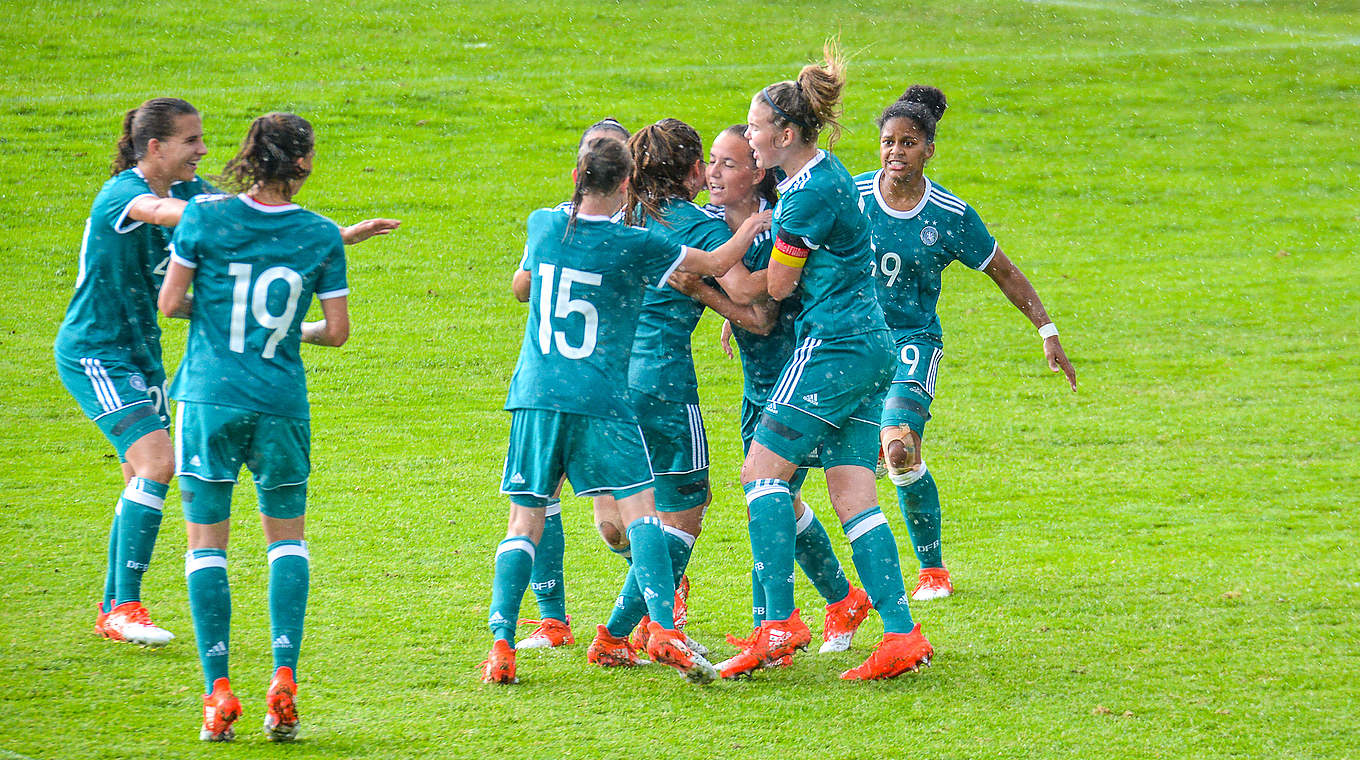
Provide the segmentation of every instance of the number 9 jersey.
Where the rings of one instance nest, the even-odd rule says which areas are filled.
[[[525,255],[521,268],[531,273],[530,307],[521,350],[504,409],[535,409],[579,414],[633,422],[636,418],[628,403],[628,368],[646,286],[667,287],[667,278],[683,259],[684,248],[652,230],[615,223],[606,216],[579,215],[569,230],[569,211],[540,209],[529,215]]]
[[[880,170],[858,175],[855,179],[870,226],[878,297],[896,344],[922,338],[938,343],[942,341],[942,330],[936,311],[942,283],[941,272],[955,259],[978,271],[985,269],[995,255],[996,243],[974,209],[958,198],[927,179],[925,192],[915,208],[905,211],[893,210],[882,198],[879,188]]]
[[[314,295],[321,300],[348,295],[345,254],[338,227],[334,223],[295,204],[263,205],[244,195],[199,196],[187,205],[171,243],[171,257],[176,263],[194,269],[192,314],[187,349],[170,388],[174,400],[230,406],[288,417],[309,419],[305,374],[300,356],[301,326]]]

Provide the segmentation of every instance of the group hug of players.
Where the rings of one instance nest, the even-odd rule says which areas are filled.
[[[489,620],[494,642],[480,672],[486,683],[516,682],[515,632],[522,598],[533,587],[542,619],[518,649],[574,644],[565,606],[560,490],[565,478],[577,495],[594,497],[595,522],[604,540],[630,564],[608,623],[598,626],[586,659],[602,667],[633,667],[649,660],[673,667],[694,683],[746,676],[759,669],[786,665],[814,639],[794,603],[794,565],[800,566],[825,601],[821,651],[845,651],[871,610],[877,610],[886,633],[866,661],[840,675],[847,680],[892,678],[928,664],[934,650],[910,616],[909,599],[934,599],[953,593],[941,556],[939,495],[920,450],[943,348],[936,308],[943,269],[954,260],[986,273],[1039,331],[1050,368],[1064,373],[1075,391],[1075,373],[1032,285],[1000,249],[973,208],[923,175],[947,101],[937,88],[913,85],[879,116],[881,168],[853,177],[829,149],[837,136],[844,63],[830,45],[823,64],[806,66],[795,80],[768,85],[753,96],[746,121],[714,138],[706,165],[699,134],[682,120],[664,119],[632,134],[613,119],[594,124],[581,138],[571,201],[529,215],[525,252],[511,287],[530,312],[505,408],[513,414],[502,488],[511,501],[507,535],[497,548]],[[709,502],[708,455],[689,341],[705,307],[725,316],[740,348],[744,376],[742,434],[746,455],[741,472],[752,544],[753,631],[746,637],[727,636],[737,654],[711,665],[707,648],[684,633],[688,564]],[[849,543],[862,588],[849,584],[826,531],[799,494],[808,466],[823,468],[832,507]],[[906,592],[893,533],[879,508],[874,474],[882,455],[922,569],[914,592]],[[817,147],[822,131],[830,131],[827,150]],[[709,206],[692,202],[706,188]]]
[[[943,268],[955,259],[987,273],[1039,330],[1050,367],[1076,381],[1050,320],[1028,280],[1001,252],[972,208],[923,176],[946,98],[935,88],[914,86],[880,115],[880,169],[853,178],[831,152],[844,77],[838,52],[828,47],[826,61],[754,95],[745,124],[724,130],[712,143],[706,166],[699,135],[685,123],[667,118],[632,134],[612,119],[592,126],[581,140],[571,202],[532,213],[513,291],[530,306],[524,341],[505,407],[513,413],[502,490],[511,500],[507,538],[497,547],[489,622],[495,638],[480,677],[496,684],[516,681],[514,636],[525,591],[532,585],[543,618],[519,648],[573,644],[565,603],[559,493],[565,478],[578,496],[592,496],[600,535],[630,566],[613,612],[589,645],[588,661],[606,667],[662,662],[699,684],[787,664],[813,640],[793,601],[795,563],[826,601],[822,651],[844,651],[872,608],[882,617],[885,636],[863,664],[842,674],[843,679],[888,679],[927,664],[934,651],[911,618],[896,542],[877,504],[875,470],[882,452],[922,568],[913,599],[946,597],[953,589],[941,558],[939,493],[920,453],[943,342],[935,309]],[[253,474],[266,538],[274,673],[266,695],[265,733],[277,742],[298,736],[296,672],[310,581],[304,522],[310,459],[309,410],[300,342],[339,347],[349,335],[344,247],[394,230],[398,221],[372,218],[344,228],[291,202],[311,171],[316,136],[306,119],[276,112],[257,118],[215,188],[196,174],[206,151],[200,114],[184,99],[155,98],[128,112],[112,174],[91,205],[75,290],[54,346],[59,378],[118,451],[125,480],[110,529],[106,581],[94,631],[112,640],[162,647],[174,636],[153,622],[140,597],[171,477],[178,475],[188,535],[185,572],[204,683],[202,740],[229,740],[243,709],[229,681],[231,596],[226,571],[232,489],[243,464]],[[708,456],[689,339],[705,307],[724,315],[740,349],[744,375],[742,476],[752,545],[753,633],[728,639],[739,651],[714,667],[704,646],[683,634],[685,571],[709,501]],[[821,467],[863,588],[849,584],[825,528],[798,495],[808,466]],[[191,320],[186,351],[167,394],[157,313]],[[166,395],[178,401],[172,445]],[[303,321],[314,297],[324,319]],[[706,188],[710,206],[692,203]]]

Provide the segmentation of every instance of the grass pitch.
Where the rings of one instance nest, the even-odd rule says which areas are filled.
[[[0,758],[295,757],[801,757],[1346,758],[1358,752],[1360,593],[1353,554],[1357,539],[1360,275],[1354,178],[1360,170],[1360,21],[1351,2],[1043,0],[922,4],[792,2],[754,9],[731,3],[456,4],[350,3],[137,4],[127,9],[51,1],[13,7],[0,39],[8,63],[0,92],[0,207],[8,221],[0,298],[0,574]],[[503,530],[504,501],[496,492],[509,418],[500,410],[525,318],[507,291],[529,210],[565,199],[578,130],[605,114],[634,127],[670,115],[690,121],[706,138],[743,118],[752,92],[795,73],[835,31],[852,54],[841,157],[854,172],[877,166],[874,115],[911,82],[938,84],[950,98],[930,176],[974,205],[1044,298],[1080,375],[1076,396],[1042,367],[1038,339],[985,277],[951,268],[941,305],[947,349],[925,451],[944,498],[946,559],[959,584],[956,598],[914,606],[939,654],[930,670],[888,683],[841,684],[835,674],[863,658],[881,630],[872,620],[848,654],[800,657],[791,670],[697,690],[665,671],[604,672],[584,665],[584,641],[564,651],[522,653],[519,687],[480,686],[492,551]],[[319,128],[317,171],[298,200],[340,221],[396,215],[400,232],[349,250],[355,337],[340,351],[308,349],[315,436],[310,529],[314,582],[301,670],[302,741],[269,748],[258,730],[268,672],[264,550],[248,488],[240,491],[230,569],[235,601],[233,681],[247,708],[235,747],[204,747],[196,740],[200,678],[179,563],[186,540],[173,496],[145,593],[159,621],[181,637],[157,653],[103,642],[89,634],[119,475],[109,447],[58,384],[49,349],[75,277],[80,230],[127,108],[158,94],[182,95],[203,110],[214,170],[232,154],[253,115],[296,109]],[[711,644],[748,629],[748,554],[738,476],[739,368],[719,354],[712,318],[695,336],[714,465],[715,501],[693,562],[692,634]],[[584,501],[567,500],[569,607],[582,640],[606,616],[623,569],[594,536]],[[806,492],[837,540],[830,509],[816,479]],[[167,324],[167,361],[179,358],[185,325]],[[880,498],[899,536],[905,533],[886,482]],[[799,583],[807,618],[821,613],[810,586]]]

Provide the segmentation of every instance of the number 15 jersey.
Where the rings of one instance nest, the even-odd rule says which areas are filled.
[[[636,419],[627,400],[629,360],[646,287],[667,287],[667,277],[682,262],[685,248],[653,230],[614,223],[608,217],[580,215],[568,231],[569,211],[541,209],[530,214],[523,268],[531,273],[530,310],[519,357],[504,409],[538,409],[630,421]]]
[[[287,417],[309,419],[305,374],[300,356],[301,326],[314,295],[321,300],[348,295],[345,254],[338,227],[334,223],[293,203],[277,206],[263,205],[244,195],[201,196],[188,204],[171,242],[172,261],[194,269],[192,317],[186,351],[170,389],[174,400],[232,406]]]

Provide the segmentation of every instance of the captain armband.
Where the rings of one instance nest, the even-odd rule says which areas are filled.
[[[772,260],[793,268],[804,268],[810,251],[805,240],[798,236],[788,233],[781,229],[778,233],[774,242],[774,247],[771,253]]]

